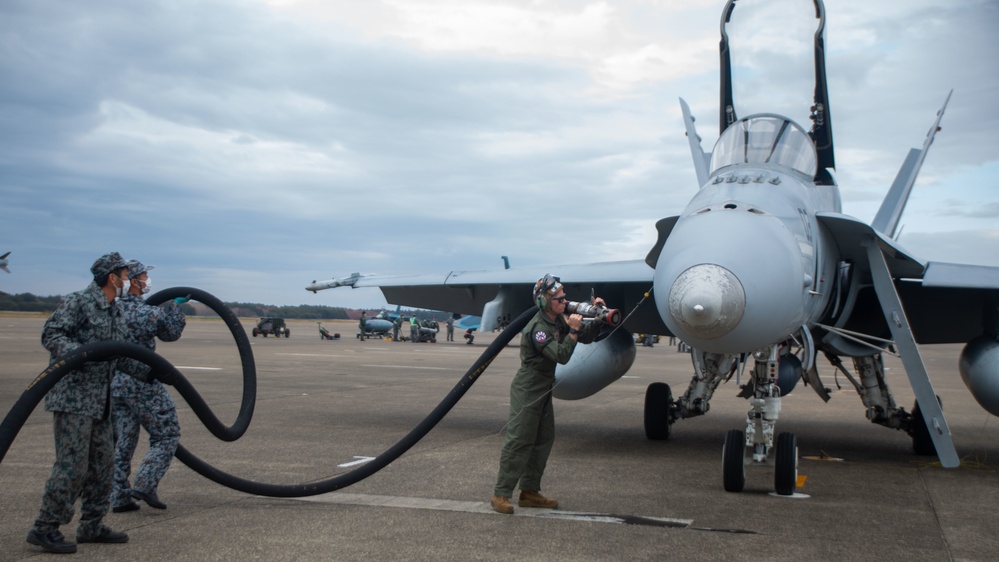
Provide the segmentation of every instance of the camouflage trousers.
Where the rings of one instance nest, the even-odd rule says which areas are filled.
[[[540,491],[540,485],[555,438],[554,412],[551,392],[540,398],[529,396],[511,390],[510,420],[508,424],[506,438],[501,452],[500,467],[494,491],[495,496],[511,497],[519,481],[519,488],[523,491]]]
[[[132,488],[145,493],[155,492],[158,485],[170,466],[180,440],[180,429],[175,405],[164,384],[157,381],[152,383],[141,382],[121,373],[117,373],[112,384],[112,416],[116,438],[114,457],[114,477],[111,505],[118,507],[132,502],[130,494]],[[133,485],[129,483],[132,459],[138,443],[140,425],[149,433],[149,450],[140,463]]]
[[[113,455],[114,443],[111,419],[98,420],[88,416],[62,412],[53,412],[53,421],[56,458],[51,475],[46,484],[39,515],[34,525],[35,529],[44,532],[72,521],[76,500],[81,499],[81,517],[77,531],[78,535],[95,535],[103,518],[109,510],[109,496],[112,485]]]

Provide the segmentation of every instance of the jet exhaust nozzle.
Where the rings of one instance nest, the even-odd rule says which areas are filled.
[[[606,307],[598,306],[583,302],[568,301],[566,304],[566,313],[571,314],[579,314],[585,317],[593,318],[613,327],[620,325],[622,321],[622,313],[617,309],[610,309]]]

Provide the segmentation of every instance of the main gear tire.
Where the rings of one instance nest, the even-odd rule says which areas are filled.
[[[743,492],[745,482],[745,436],[742,430],[730,430],[726,435],[725,443],[723,447],[723,481],[725,491],[735,493]]]
[[[912,413],[913,424],[912,435],[912,445],[913,451],[916,455],[925,456],[936,456],[937,452],[928,427],[923,416],[917,401],[914,405]],[[939,396],[936,396],[937,401],[940,405],[942,410],[942,402]]]
[[[651,440],[668,440],[671,434],[672,421],[670,415],[673,399],[670,386],[661,382],[656,382],[649,385],[646,392],[644,410],[644,427],[647,438]]]

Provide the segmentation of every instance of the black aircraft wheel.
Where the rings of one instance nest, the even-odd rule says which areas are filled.
[[[917,401],[914,405],[912,413],[913,420],[912,443],[913,452],[917,455],[926,456],[935,456],[937,453],[928,428],[922,414],[922,413]],[[942,403],[938,395],[936,398],[942,409]]]
[[[646,392],[644,410],[644,427],[647,438],[651,440],[668,440],[671,433],[670,409],[673,401],[670,387],[667,383],[656,382],[649,385]]]
[[[779,434],[776,442],[775,461],[775,492],[780,495],[793,495],[796,487],[797,477],[798,453],[795,434],[786,432]]]
[[[744,457],[745,439],[743,431],[737,430],[730,430],[726,436],[725,443],[723,449],[723,479],[725,491],[736,493],[743,491],[745,482],[745,466]]]

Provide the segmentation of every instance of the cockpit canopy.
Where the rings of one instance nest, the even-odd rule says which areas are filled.
[[[787,167],[814,178],[817,171],[817,156],[814,144],[805,130],[795,123],[784,117],[774,114],[755,114],[739,120],[728,127],[721,136],[713,149],[710,168],[712,174],[727,166],[746,163],[757,164],[764,163]]]

